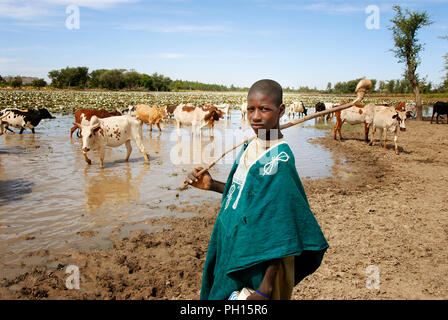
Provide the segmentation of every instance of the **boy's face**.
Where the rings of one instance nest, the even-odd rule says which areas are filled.
[[[279,129],[279,121],[285,112],[285,108],[283,104],[277,106],[272,100],[271,96],[265,94],[260,92],[254,92],[248,96],[248,100],[247,115],[251,126],[256,134],[258,135],[258,130],[263,129],[265,130],[266,134],[269,134],[269,130],[274,129]]]

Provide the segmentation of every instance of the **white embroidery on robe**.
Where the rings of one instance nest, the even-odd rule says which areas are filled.
[[[272,156],[271,161],[270,161],[264,165],[263,169],[264,173],[264,175],[271,175],[276,173],[279,161],[286,162],[289,160],[289,157],[287,153],[283,151],[281,153],[276,156]]]
[[[232,194],[233,194],[236,188],[234,183],[233,182],[230,188],[229,192],[227,196],[226,205],[225,203],[225,208],[226,210],[232,198]]]

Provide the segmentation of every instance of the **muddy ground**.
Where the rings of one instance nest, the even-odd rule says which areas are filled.
[[[392,136],[385,151],[379,144],[369,147],[362,140],[362,128],[343,131],[344,142],[335,142],[330,134],[314,141],[335,153],[334,177],[303,182],[313,211],[330,245],[320,268],[294,288],[293,299],[448,299],[448,196],[448,125],[425,122],[408,121],[408,130],[399,134],[400,155],[394,155]],[[0,279],[0,298],[5,299],[198,299],[204,262],[209,238],[220,203],[203,203],[197,209],[198,216],[182,219],[165,218],[150,220],[151,225],[160,226],[151,234],[138,231],[123,239],[115,239],[113,247],[107,250],[91,250],[56,253],[44,250],[31,253],[29,261],[39,261],[36,265],[21,265],[29,270],[12,279]],[[68,265],[79,266],[80,289],[67,290],[66,281],[70,275],[66,273]],[[181,212],[190,209],[191,203],[168,209]],[[87,232],[83,236],[92,237],[95,233]]]

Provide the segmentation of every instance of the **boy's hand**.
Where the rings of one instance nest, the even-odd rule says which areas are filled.
[[[255,292],[253,293],[246,298],[246,300],[268,300],[270,299],[261,295],[256,292]]]
[[[205,190],[211,190],[212,186],[213,180],[210,174],[206,171],[202,174],[199,177],[198,172],[200,171],[204,168],[201,167],[197,167],[188,175],[186,180],[185,182],[197,188]]]

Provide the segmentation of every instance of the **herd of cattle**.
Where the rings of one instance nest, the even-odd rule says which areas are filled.
[[[87,154],[90,150],[100,150],[100,166],[103,167],[105,150],[105,146],[116,147],[125,144],[127,151],[127,162],[132,151],[131,140],[135,143],[144,157],[145,161],[149,163],[149,158],[142,141],[142,124],[147,123],[150,127],[150,132],[154,124],[161,132],[160,121],[174,117],[178,131],[182,125],[192,125],[192,136],[198,130],[200,136],[203,127],[208,127],[212,136],[215,122],[225,117],[230,118],[230,104],[224,104],[215,105],[207,104],[196,106],[188,103],[179,105],[159,106],[151,106],[140,104],[121,111],[109,112],[105,110],[80,109],[75,112],[75,121],[70,133],[71,138],[75,131],[80,130],[76,133],[82,140],[82,150],[86,163],[92,164]],[[384,147],[386,147],[387,131],[394,134],[395,151],[398,155],[398,130],[406,130],[406,118],[416,114],[415,103],[402,103],[394,106],[369,104],[365,105],[358,105],[329,115],[327,120],[336,118],[336,123],[334,127],[334,140],[339,133],[339,140],[342,139],[341,129],[344,122],[351,124],[364,124],[364,139],[372,146],[375,132],[378,128],[384,138]],[[20,128],[20,135],[27,127],[34,133],[34,129],[42,119],[51,119],[55,118],[44,108],[36,110],[7,108],[0,112],[0,136],[8,130],[13,132],[9,127]],[[285,112],[289,118],[299,117],[307,115],[307,109],[302,101],[290,103]],[[439,101],[434,104],[431,124],[435,114],[437,123],[440,115],[447,115],[448,124],[448,103]],[[318,102],[315,106],[316,112],[330,109],[337,106],[337,104]],[[243,120],[247,112],[247,102],[239,106]],[[372,128],[371,140],[369,138],[370,128]]]

